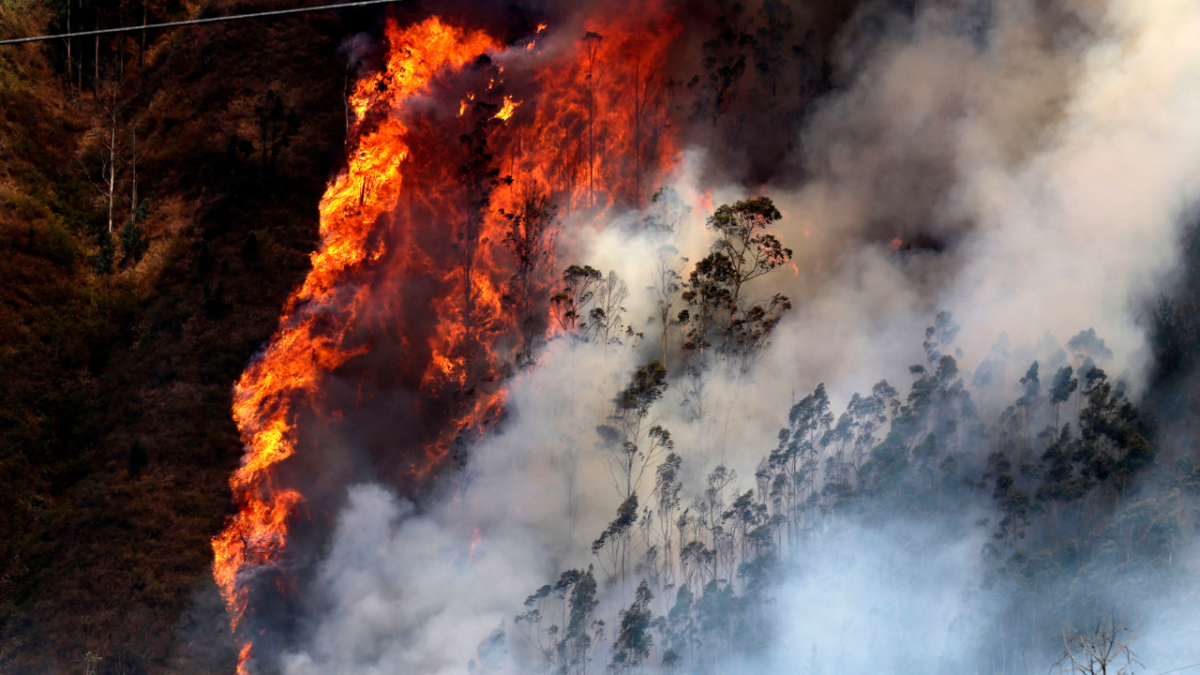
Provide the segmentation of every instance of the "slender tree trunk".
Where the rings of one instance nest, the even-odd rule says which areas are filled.
[[[69,37],[66,39],[67,65],[67,78],[68,88],[70,89],[73,83],[72,45],[73,39]],[[69,35],[72,32],[71,27],[71,0],[67,0],[66,9],[66,31]]]
[[[641,81],[640,58],[635,61],[634,72],[634,125],[635,129],[634,140],[634,157],[635,161],[634,182],[634,203],[635,209],[640,209],[641,181],[641,124],[644,106],[645,89]]]
[[[84,60],[83,53],[81,50],[80,63],[77,72],[78,84],[75,91],[80,95],[82,95],[83,80]],[[82,0],[79,0],[81,13],[82,11]],[[80,22],[82,26],[82,16]]]
[[[137,167],[138,161],[136,141],[136,128],[131,128],[131,144],[132,148],[131,157],[131,203],[130,220],[133,221],[137,215],[138,204],[137,181]]]
[[[667,349],[668,342],[669,310],[667,312],[662,314],[662,335],[661,339],[662,347],[662,361],[664,368],[668,368]]]
[[[111,236],[113,230],[113,222],[115,195],[116,153],[116,122],[114,113],[110,128],[109,164],[108,179],[108,231]]]
[[[143,19],[141,35],[141,45],[139,51],[139,70],[143,69],[145,65],[145,54],[147,46],[147,32],[145,28],[148,23],[148,6],[149,0],[143,0]]]
[[[99,75],[100,55],[100,35],[96,35],[94,41],[94,77],[93,86],[95,99],[99,100],[99,95],[100,79]],[[98,6],[95,21],[95,29],[100,31],[100,10]]]
[[[345,131],[344,146],[348,144],[350,127],[349,83],[350,63],[348,58],[344,80],[343,101],[344,105],[345,125]]]

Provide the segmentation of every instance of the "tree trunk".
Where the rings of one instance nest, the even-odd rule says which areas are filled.
[[[116,154],[116,121],[114,113],[110,129],[110,134],[108,184],[108,231],[111,236],[113,230],[113,221],[115,194]]]
[[[100,53],[100,35],[97,34],[94,39],[94,77],[93,86],[95,99],[99,101],[99,93],[100,79],[99,75]],[[95,29],[100,31],[100,8],[97,6],[95,21]]]
[[[147,45],[147,32],[145,28],[148,22],[148,4],[149,0],[143,0],[143,19],[141,35],[141,46],[139,50],[139,70],[143,69],[145,64],[144,58]]]
[[[137,166],[138,160],[136,142],[136,128],[131,129],[131,177],[131,193],[130,220],[132,221],[136,218],[138,206],[137,181]]]
[[[66,39],[67,65],[67,76],[68,89],[73,83],[72,48],[73,39],[69,37]],[[66,33],[71,34],[71,0],[67,0],[66,9]]]

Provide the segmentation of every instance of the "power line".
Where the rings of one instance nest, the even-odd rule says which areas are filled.
[[[358,0],[358,1],[339,4],[289,9],[238,15],[204,18],[184,21],[105,29],[53,35],[0,40],[0,45],[54,40],[76,37],[134,32],[152,29],[223,22],[237,20],[306,13],[356,7],[396,3],[404,0]]]
[[[1193,668],[1200,667],[1200,663],[1199,663],[1179,668],[1161,673],[1158,675],[1169,675],[1170,673],[1174,673]]]

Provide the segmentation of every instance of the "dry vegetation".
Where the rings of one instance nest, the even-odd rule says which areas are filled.
[[[347,29],[338,15],[312,15],[285,22],[224,24],[151,36],[144,68],[139,69],[136,39],[122,45],[102,43],[102,61],[125,60],[118,79],[125,108],[120,133],[138,132],[139,226],[146,250],[133,257],[114,231],[110,272],[100,262],[108,206],[85,170],[102,124],[89,79],[68,85],[62,45],[0,46],[0,324],[0,532],[0,672],[65,673],[215,672],[230,669],[235,655],[211,577],[209,539],[219,531],[230,501],[226,480],[241,454],[230,412],[231,385],[247,359],[273,329],[285,294],[303,274],[316,239],[318,199],[340,156],[343,126],[337,45]],[[256,106],[269,89],[278,94],[298,121],[268,180],[262,176]],[[61,26],[63,2],[25,0],[0,5],[0,35],[29,34]],[[105,2],[106,23],[141,15],[140,2]],[[118,227],[130,218],[128,166],[117,205]],[[150,2],[158,17],[181,16],[199,7]],[[223,3],[203,11],[232,11],[239,6]]]

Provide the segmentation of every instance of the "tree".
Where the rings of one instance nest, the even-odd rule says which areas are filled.
[[[634,601],[629,608],[621,611],[619,628],[613,646],[612,669],[616,672],[628,672],[640,666],[649,659],[651,647],[654,643],[650,630],[652,619],[652,614],[650,606],[653,596],[644,579],[636,589]]]
[[[669,452],[665,459],[658,466],[655,471],[655,485],[652,495],[656,501],[655,512],[658,518],[659,530],[658,534],[662,547],[665,569],[665,577],[668,584],[674,581],[674,556],[676,549],[674,544],[673,527],[676,520],[675,515],[681,504],[681,494],[683,486],[681,473],[682,469],[682,458],[674,452]]]
[[[290,146],[291,137],[298,131],[301,121],[294,109],[287,108],[283,98],[275,93],[272,89],[268,89],[257,101],[254,111],[259,131],[260,145],[260,178],[263,189],[268,189],[274,180],[278,158],[282,150]]]
[[[616,412],[608,418],[612,424],[597,427],[609,472],[621,497],[626,500],[635,493],[645,472],[658,457],[673,450],[674,444],[669,431],[659,425],[648,426],[647,421],[651,408],[667,390],[666,370],[659,361],[653,360],[635,371],[629,384],[614,400]]]
[[[692,119],[697,121],[704,120],[715,128],[723,115],[729,110],[735,97],[735,86],[744,74],[747,60],[746,49],[753,45],[754,37],[747,32],[748,24],[740,21],[745,7],[740,3],[734,3],[731,16],[721,18],[725,27],[718,35],[702,44],[703,59],[702,63],[703,75],[697,74],[687,85],[696,97],[692,107]]]
[[[343,91],[343,100],[345,123],[345,136],[344,143],[348,144],[350,136],[351,118],[351,91],[352,73],[356,75],[362,66],[362,60],[358,58],[360,53],[367,45],[366,35],[360,33],[353,36],[347,41],[343,43],[339,51],[345,54],[346,62]]]
[[[1057,665],[1060,673],[1078,673],[1082,675],[1132,675],[1134,666],[1142,666],[1129,646],[1133,633],[1130,629],[1118,626],[1115,620],[1115,615],[1111,615],[1106,619],[1101,619],[1089,635],[1079,631],[1066,631],[1060,635],[1063,645],[1063,650]]]
[[[595,288],[603,278],[603,274],[589,266],[571,265],[562,273],[563,287],[551,299],[555,318],[561,329],[570,335],[578,328],[580,319],[584,317],[586,308],[595,296]]]
[[[1054,428],[1059,429],[1059,407],[1069,399],[1072,393],[1077,389],[1078,379],[1073,376],[1073,370],[1071,366],[1065,366],[1058,370],[1052,381],[1049,397],[1049,402],[1053,408],[1054,416]]]
[[[506,633],[503,622],[494,631],[480,643],[477,649],[477,660],[471,660],[468,664],[468,674],[473,675],[491,675],[503,672],[504,664],[507,656]]]
[[[591,551],[600,560],[602,567],[609,576],[618,580],[624,581],[633,529],[638,519],[638,501],[636,493],[631,493],[618,507],[615,518],[592,544]],[[611,567],[611,573],[601,557],[601,552],[607,552],[608,562]]]
[[[569,598],[584,575],[580,570],[572,569],[562,573],[554,585],[545,585],[526,598],[524,605],[526,609],[514,618],[514,624],[520,629],[527,639],[541,654],[551,670],[566,669],[565,661],[564,636],[570,610]],[[542,626],[549,621],[549,626]]]
[[[587,168],[588,176],[588,208],[595,206],[595,178],[594,174],[595,160],[595,135],[594,131],[596,98],[599,76],[596,70],[600,46],[603,38],[599,33],[588,31],[583,38],[587,62],[586,89],[587,89],[588,131]]]
[[[130,207],[129,217],[122,228],[119,236],[123,250],[122,264],[139,263],[148,246],[144,232],[138,222],[146,218],[149,204],[139,198],[138,185],[138,166],[145,157],[147,151],[138,149],[136,124],[130,126],[130,135],[129,154],[125,162],[129,169],[130,193],[129,197]]]
[[[677,325],[672,319],[672,310],[683,289],[682,269],[688,260],[680,255],[673,242],[678,236],[678,226],[691,210],[682,200],[676,191],[669,187],[662,187],[652,195],[652,213],[644,218],[643,222],[647,231],[656,235],[663,240],[656,252],[654,271],[655,285],[650,288],[654,293],[661,329],[662,364],[667,365],[669,335],[672,325]]]
[[[798,540],[802,502],[806,488],[810,497],[816,493],[816,470],[818,466],[819,441],[829,432],[834,420],[825,386],[822,382],[812,393],[791,407],[788,417],[788,426],[778,432],[779,443],[768,459],[769,468],[777,474],[772,487],[773,494],[778,503],[777,511],[787,525],[789,544],[795,544]]]
[[[760,13],[766,21],[757,29],[754,47],[755,69],[763,90],[768,96],[768,100],[772,106],[780,93],[779,84],[786,68],[787,60],[784,56],[784,43],[793,26],[793,13],[790,7],[779,0],[764,0]]]
[[[668,121],[661,112],[661,102],[663,87],[661,74],[653,69],[645,68],[640,54],[634,56],[629,79],[632,87],[632,107],[634,166],[633,204],[635,209],[641,209],[642,186],[648,154],[652,156],[656,153],[658,141]],[[654,196],[658,196],[661,189]]]
[[[466,334],[466,345],[469,350],[474,346],[475,334],[475,290],[474,283],[477,252],[483,224],[493,191],[503,183],[511,183],[511,177],[500,178],[500,170],[496,166],[489,144],[490,132],[498,106],[478,98],[470,107],[473,124],[471,131],[459,136],[464,152],[463,164],[459,166],[460,182],[464,190],[465,206],[465,219],[461,236],[463,261],[462,285],[463,303],[462,319]],[[482,55],[476,65],[485,68],[493,68],[490,59]]]
[[[545,267],[551,259],[554,233],[551,227],[555,210],[548,202],[547,196],[535,183],[523,186],[522,202],[516,212],[508,213],[501,209],[500,214],[508,221],[509,227],[504,239],[505,244],[513,255],[516,269],[506,289],[506,299],[515,305],[521,346],[516,357],[519,366],[532,365],[535,340],[545,333],[546,325],[544,306],[546,295]]]
[[[927,327],[923,344],[928,363],[935,364],[940,361],[943,355],[942,350],[947,348],[958,334],[960,327],[954,323],[952,314],[941,310],[936,316],[934,325]]]
[[[621,339],[623,325],[623,315],[626,310],[623,304],[629,295],[628,287],[615,271],[611,271],[600,279],[595,287],[594,304],[588,315],[587,331],[591,333],[593,340],[605,346],[618,346],[622,344]],[[633,335],[631,327],[624,332],[629,336]]]
[[[757,358],[768,345],[771,332],[791,306],[788,297],[777,294],[766,303],[752,304],[743,301],[743,294],[746,284],[770,272],[791,259],[793,253],[765,229],[783,217],[768,197],[758,197],[719,207],[707,220],[707,226],[717,233],[718,238],[711,247],[711,253],[697,263],[684,286],[682,297],[690,307],[679,314],[679,323],[685,326],[684,352],[689,359],[689,376],[694,384],[688,398],[698,419],[703,418],[703,401],[707,364],[707,350],[717,339],[718,353],[732,362],[738,362],[742,373],[748,372]]]
[[[569,607],[568,622],[559,646],[563,666],[567,673],[582,674],[587,672],[594,642],[603,637],[604,622],[593,620],[593,614],[599,603],[597,596],[598,587],[591,566],[579,577],[571,592]]]
[[[148,246],[143,230],[136,222],[137,216],[136,211],[121,229],[119,236],[123,253],[122,264],[130,263],[135,264],[140,261]]]
[[[707,221],[707,226],[716,231],[720,238],[713,245],[713,253],[723,255],[728,261],[728,283],[730,290],[730,324],[738,310],[743,286],[750,281],[762,276],[790,260],[793,254],[791,249],[785,248],[776,237],[765,232],[766,227],[780,220],[782,216],[771,200],[765,196],[740,201],[731,206],[722,204]]]
[[[97,109],[100,116],[100,125],[94,135],[97,142],[96,157],[97,169],[91,169],[85,161],[83,169],[95,188],[103,198],[106,205],[107,217],[107,232],[111,236],[114,230],[114,218],[116,202],[120,186],[119,177],[124,158],[124,145],[121,131],[128,102],[128,98],[119,79],[110,78],[96,85],[96,99]]]

